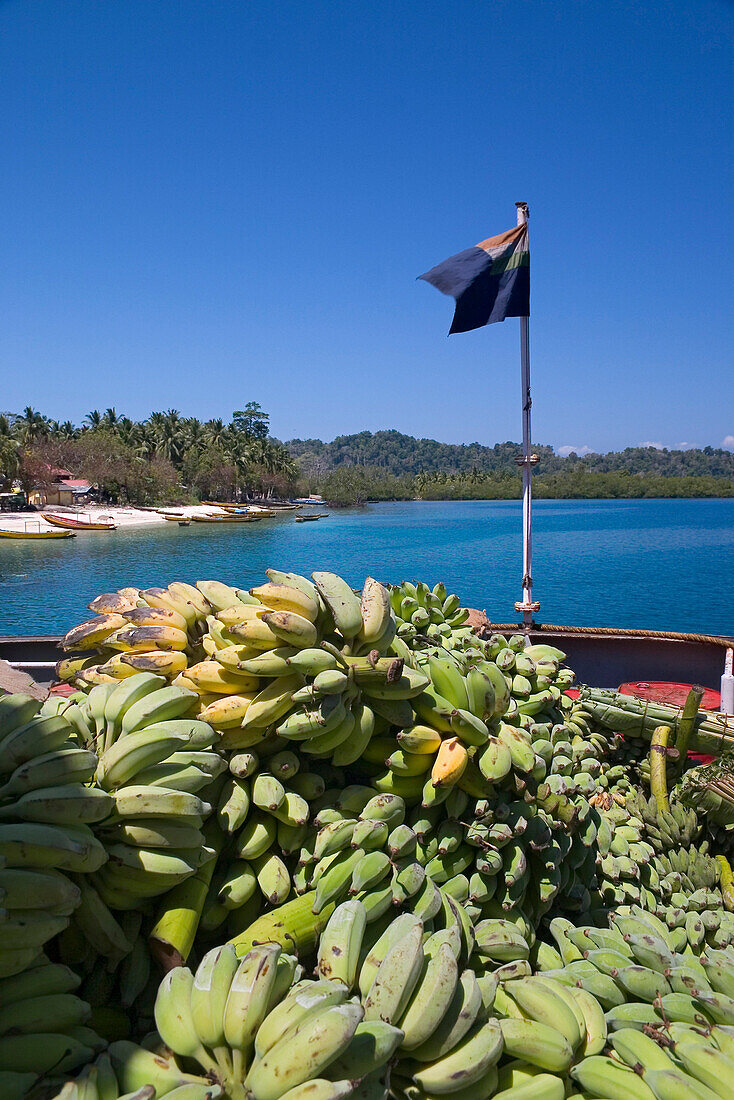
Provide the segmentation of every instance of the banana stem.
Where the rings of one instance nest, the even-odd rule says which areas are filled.
[[[322,649],[331,654],[344,669],[348,669],[348,664],[344,659],[342,651],[324,639],[320,644]]]
[[[653,733],[651,740],[649,759],[650,769],[650,786],[652,794],[655,798],[658,810],[669,812],[670,807],[668,797],[666,768],[668,740],[671,733],[671,726],[662,725],[657,727]]]
[[[695,728],[696,720],[704,692],[702,687],[694,685],[690,690],[681,714],[678,724],[675,742],[675,746],[679,752],[678,770],[682,771],[688,752],[691,736]]]
[[[310,891],[261,916],[243,932],[230,941],[234,946],[238,956],[242,957],[254,946],[265,943],[279,943],[285,951],[301,957],[314,949],[318,941],[319,936],[335,907],[333,903],[325,906],[317,916],[311,911],[315,896],[315,891]]]
[[[207,828],[204,835],[208,845],[217,853],[208,860],[191,876],[172,889],[166,896],[164,905],[149,936],[150,952],[165,972],[184,964],[192,948],[201,917],[219,852],[224,836],[218,828]]]
[[[243,1051],[238,1049],[232,1049],[232,1075],[235,1081],[239,1083],[243,1081],[246,1074],[247,1067]]]

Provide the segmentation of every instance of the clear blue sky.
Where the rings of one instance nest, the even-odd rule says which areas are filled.
[[[315,0],[0,0],[0,296],[0,408],[18,410],[29,403],[49,415],[79,422],[89,409],[110,406],[137,419],[169,406],[205,420],[259,400],[279,437],[317,437],[389,427],[450,442],[492,442],[520,436],[517,320],[446,339],[454,303],[415,277],[449,255],[514,225],[516,199],[530,202],[534,438],[539,442],[604,450],[645,443],[734,446],[732,82],[734,6],[713,0],[525,0],[397,0],[370,4]]]

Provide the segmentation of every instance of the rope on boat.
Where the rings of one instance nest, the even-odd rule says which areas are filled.
[[[703,643],[728,648],[734,646],[734,638],[692,633],[638,629],[577,626],[568,626],[544,623],[533,623],[529,629],[535,631],[573,634],[641,638],[654,638],[666,640]],[[489,623],[485,631],[502,633],[506,631],[521,632],[525,629],[522,624],[512,623]]]

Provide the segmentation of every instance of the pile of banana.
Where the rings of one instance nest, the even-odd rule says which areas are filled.
[[[358,899],[336,907],[320,936],[313,979],[276,942],[254,946],[241,957],[229,946],[214,948],[204,956],[195,974],[183,967],[168,972],[154,1006],[162,1057],[155,1077],[149,1054],[129,1043],[112,1044],[110,1051],[120,1062],[124,1086],[135,1087],[148,1080],[178,1088],[188,1065],[191,1096],[205,1095],[206,1084],[236,1100],[281,1100],[395,1097],[401,1100],[520,1098],[524,1100],[562,1100],[567,1095],[621,1098],[726,1097],[733,1044],[734,1001],[723,990],[731,989],[734,954],[724,950],[689,956],[671,930],[641,910],[620,916],[609,928],[576,928],[560,919],[551,922],[550,933],[557,947],[539,941],[540,950],[531,950],[515,926],[500,921],[477,927],[476,949],[467,959],[461,938],[409,913],[372,923]]]
[[[732,1053],[727,1028],[734,1025],[734,881],[727,859],[734,800],[727,801],[728,781],[687,767],[685,744],[715,743],[715,718],[674,720],[675,745],[655,772],[648,747],[666,710],[585,688],[576,700],[565,694],[574,681],[561,650],[527,643],[524,635],[480,637],[467,625],[468,611],[442,586],[408,582],[389,588],[368,577],[360,594],[334,573],[300,575],[268,569],[268,582],[245,590],[211,580],[104,594],[88,604],[95,617],[68,632],[57,673],[75,692],[40,705],[24,695],[0,698],[0,933],[0,1096],[30,1100],[216,1100],[434,1100],[650,1098],[721,1096]]]

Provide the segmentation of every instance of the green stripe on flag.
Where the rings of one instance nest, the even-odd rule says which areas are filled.
[[[507,256],[503,256],[496,259],[492,262],[491,273],[492,275],[504,273],[506,271],[529,266],[529,251],[523,252],[514,252]]]

